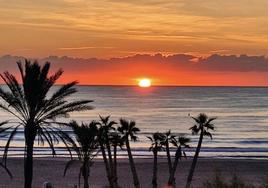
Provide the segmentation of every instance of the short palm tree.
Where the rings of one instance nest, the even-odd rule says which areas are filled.
[[[55,83],[62,74],[62,70],[57,71],[56,73],[49,76],[50,63],[45,63],[42,67],[36,62],[32,63],[26,59],[24,65],[20,62],[17,63],[20,73],[22,82],[21,86],[17,81],[16,77],[8,72],[4,72],[1,76],[8,87],[9,91],[0,88],[0,97],[5,102],[0,104],[0,108],[1,108],[18,119],[19,123],[15,126],[14,126],[7,143],[5,147],[4,158],[6,159],[10,142],[16,134],[19,127],[22,126],[24,131],[25,146],[24,179],[24,188],[32,188],[33,168],[33,150],[36,137],[42,143],[47,142],[51,149],[54,156],[55,153],[54,142],[62,141],[68,148],[68,143],[73,140],[63,131],[57,126],[53,126],[52,124],[63,124],[55,119],[59,117],[68,117],[70,112],[87,110],[92,108],[87,104],[93,101],[86,100],[82,100],[70,102],[65,98],[67,97],[77,92],[77,91],[74,87],[78,82],[73,82],[63,85],[48,97],[48,94]]]
[[[163,139],[164,135],[162,133],[156,132],[157,133],[153,133],[152,137],[146,137],[150,139],[151,143],[151,147],[148,149],[153,152],[154,157],[153,168],[153,173],[152,182],[153,188],[157,188],[157,173],[158,169],[157,168],[157,164],[158,152],[162,150],[163,150]]]
[[[214,130],[214,126],[211,122],[217,118],[210,118],[205,114],[200,113],[197,117],[192,117],[194,120],[196,124],[192,127],[190,129],[194,135],[199,134],[199,138],[198,145],[197,145],[195,153],[192,164],[191,165],[189,173],[187,180],[186,188],[190,188],[191,183],[195,168],[198,158],[202,143],[203,137],[205,136],[209,136],[212,140],[212,134],[208,131],[210,130]]]
[[[190,139],[186,137],[182,136],[177,137],[179,138],[172,139],[171,143],[175,146],[177,147],[174,161],[172,166],[172,170],[169,177],[168,184],[169,188],[171,186],[174,188],[175,188],[175,175],[177,168],[178,162],[182,157],[182,156],[186,157],[186,154],[184,150],[183,151],[183,147],[185,148],[189,148],[188,142],[189,144],[190,140]]]
[[[106,170],[106,174],[111,188],[116,188],[117,186],[115,181],[113,180],[115,179],[113,175],[114,170],[113,165],[114,167],[112,153],[111,149],[111,145],[109,136],[111,132],[115,130],[114,125],[117,124],[115,121],[110,121],[110,116],[104,117],[100,116],[100,120],[99,125],[100,125],[99,130],[98,139],[104,162]],[[107,156],[108,153],[108,158]],[[107,149],[107,153],[106,151]]]
[[[64,172],[64,176],[69,168],[76,162],[80,163],[81,164],[79,174],[79,186],[80,188],[80,183],[81,175],[83,176],[84,182],[84,188],[89,188],[89,184],[88,179],[90,175],[90,167],[92,166],[94,157],[97,155],[98,151],[98,142],[97,138],[98,132],[97,122],[93,121],[88,124],[84,124],[78,125],[78,123],[74,121],[72,121],[69,125],[72,129],[78,145],[73,145],[78,157],[78,161],[74,159],[69,161],[66,165]]]
[[[137,141],[137,137],[136,135],[140,130],[140,129],[136,127],[136,125],[135,121],[128,121],[124,119],[120,119],[120,127],[118,127],[118,131],[123,135],[123,138],[126,144],[127,151],[129,159],[130,167],[132,172],[133,178],[133,180],[135,188],[140,188],[139,178],[138,177],[134,161],[131,150],[130,145],[130,140],[135,141]]]

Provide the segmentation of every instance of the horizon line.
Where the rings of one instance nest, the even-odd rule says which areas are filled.
[[[150,87],[146,87],[148,88],[157,87],[232,87],[249,88],[268,88],[268,85],[174,85],[170,84],[172,85],[151,85]],[[88,87],[86,86],[95,87],[136,87],[140,88],[140,86],[135,84],[79,84],[78,82],[77,86]],[[55,86],[61,86],[66,84],[70,82],[65,82],[67,83],[57,83],[53,85]],[[0,86],[6,85],[8,84],[2,83],[0,83]],[[146,88],[142,88],[145,89],[147,89]]]
[[[257,86],[253,85],[152,85],[149,87],[147,88],[153,87],[234,87],[255,88],[268,88],[268,85],[261,85]],[[78,84],[78,86],[84,86],[101,87],[139,87],[138,85],[134,84]],[[65,85],[63,84],[54,84],[57,85]],[[145,89],[147,89],[146,88],[142,88]]]

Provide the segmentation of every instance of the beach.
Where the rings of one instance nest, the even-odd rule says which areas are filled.
[[[193,187],[201,187],[203,182],[215,176],[216,171],[220,171],[222,176],[225,179],[230,179],[234,173],[235,173],[245,181],[245,183],[249,183],[257,186],[261,184],[265,177],[267,180],[268,160],[246,159],[225,159],[205,158],[203,159],[199,159],[194,176],[193,183]],[[63,177],[63,173],[65,165],[68,160],[67,158],[34,158],[34,167],[33,188],[41,188],[43,183],[46,181],[51,182],[55,188],[72,188],[78,184],[78,166],[74,166],[67,172],[66,177]],[[19,188],[23,187],[23,158],[8,158],[8,166],[14,176],[12,181],[8,176],[1,167],[0,169],[0,188]],[[96,159],[91,169],[91,175],[89,180],[91,188],[101,188],[108,185],[105,170],[102,159]],[[146,188],[151,187],[152,167],[153,159],[144,159],[140,158],[135,160],[139,177],[141,182],[141,187]],[[132,176],[127,159],[119,159],[118,164],[118,171],[119,183],[122,188],[129,188],[134,187],[132,183]],[[191,163],[191,159],[184,159],[179,163],[176,176],[177,187],[183,187],[185,184],[188,171]],[[168,178],[168,173],[167,164],[165,159],[159,159],[158,172],[158,176],[159,188],[163,188],[165,185]],[[81,183],[83,182],[81,178]]]

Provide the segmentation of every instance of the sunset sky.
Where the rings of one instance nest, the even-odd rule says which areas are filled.
[[[96,1],[86,0],[0,0],[0,57],[0,70],[15,70],[13,65],[6,65],[24,57],[50,61],[53,65],[60,61],[60,66],[65,70],[66,74],[62,81],[66,81],[75,77],[83,84],[121,85],[136,84],[137,80],[142,77],[152,78],[154,85],[254,85],[258,86],[263,85],[268,86],[268,62],[267,58],[268,54],[268,0],[190,0],[100,0]],[[58,68],[59,64],[56,64],[53,68]],[[82,70],[76,66],[83,66]],[[179,53],[180,57],[176,58]]]

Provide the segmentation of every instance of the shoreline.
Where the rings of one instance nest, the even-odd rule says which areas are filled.
[[[214,177],[216,172],[219,171],[224,179],[230,179],[234,173],[235,173],[247,183],[260,186],[264,178],[268,178],[267,170],[268,168],[268,160],[254,159],[226,159],[204,158],[199,158],[193,181],[194,188],[195,187],[201,186],[203,182]],[[40,188],[43,182],[48,181],[52,183],[55,188],[72,188],[78,184],[78,166],[72,167],[67,173],[65,179],[63,176],[64,167],[69,158],[64,158],[58,157],[54,158],[50,157],[34,158],[34,171],[33,188]],[[8,158],[7,165],[13,175],[13,180],[10,180],[4,170],[0,168],[0,187],[11,188],[20,188],[23,183],[23,158]],[[142,187],[151,187],[152,168],[153,160],[152,158],[134,158]],[[90,184],[90,187],[97,188],[101,188],[108,184],[106,177],[105,168],[101,159],[96,159],[91,169],[91,175],[89,180]],[[127,159],[118,159],[118,170],[119,184],[123,187],[133,187],[131,174],[129,164]],[[176,179],[178,187],[184,186],[190,165],[192,161],[191,159],[183,159],[179,163],[176,175]],[[166,160],[162,158],[159,161],[158,166],[159,188],[164,187],[168,177],[168,172]]]
[[[205,147],[201,149],[201,156],[198,158],[219,159],[249,159],[264,160],[268,160],[268,148],[264,147],[260,148],[245,148],[221,147],[213,148]],[[135,148],[135,146],[132,150],[133,158],[149,158],[153,157],[153,153],[146,148],[141,147]],[[34,147],[34,157],[39,158],[47,158],[52,157],[51,150],[49,147]],[[12,146],[14,147],[10,147],[8,156],[12,158],[24,158],[23,153],[24,147]],[[65,147],[55,147],[56,151],[56,157],[68,158],[69,154]],[[119,149],[117,153],[118,158],[128,158],[126,149]],[[191,148],[186,150],[187,156],[189,158],[194,155],[195,148]],[[164,152],[159,152],[159,157],[161,158],[166,156]],[[171,155],[174,156],[175,154],[175,149],[171,147]],[[4,147],[0,147],[0,154],[3,153]],[[102,158],[101,154],[98,154],[97,158]],[[76,156],[76,153],[72,152],[73,156]]]

